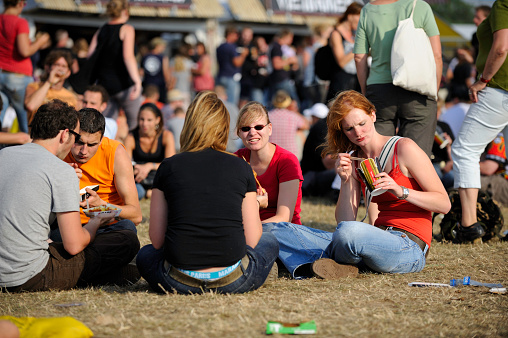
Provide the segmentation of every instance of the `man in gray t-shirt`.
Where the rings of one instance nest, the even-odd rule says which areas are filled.
[[[79,124],[78,117],[74,108],[59,100],[55,100],[40,107],[35,115],[32,125],[31,136],[33,143],[2,149],[0,155],[0,231],[0,287],[12,291],[31,291],[53,289],[67,289],[75,286],[85,267],[85,255],[83,250],[94,240],[95,234],[99,226],[112,218],[96,217],[82,228],[79,213],[79,187],[76,172],[71,166],[62,161],[75,141],[79,140]],[[49,237],[50,225],[57,219],[62,236],[62,243],[50,243]]]

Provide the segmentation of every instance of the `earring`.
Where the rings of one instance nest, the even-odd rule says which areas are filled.
[[[160,125],[158,123],[156,126],[157,131],[159,129]]]

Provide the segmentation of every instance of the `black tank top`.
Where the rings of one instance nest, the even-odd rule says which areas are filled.
[[[99,54],[96,62],[97,82],[105,87],[110,95],[114,95],[132,86],[134,83],[129,74],[124,61],[123,54],[123,42],[120,38],[120,30],[123,24],[105,24],[100,30],[98,36],[98,47],[100,46],[100,54]]]
[[[139,133],[138,129],[134,129],[132,133],[135,140],[135,148],[132,154],[133,161],[140,164],[149,163],[147,162],[161,163],[165,157],[165,153],[163,143],[162,144],[163,133],[161,133],[157,141],[157,148],[155,153],[147,153],[142,150],[140,146],[139,137]]]

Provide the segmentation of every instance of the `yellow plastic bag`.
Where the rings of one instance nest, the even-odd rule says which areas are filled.
[[[88,338],[93,336],[93,332],[85,325],[81,322],[71,317],[56,317],[46,318],[24,317],[0,316],[0,320],[7,320],[15,324],[18,328],[20,332],[20,338],[28,337],[33,338],[59,337],[60,338]]]

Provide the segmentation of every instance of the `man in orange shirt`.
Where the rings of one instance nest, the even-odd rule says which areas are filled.
[[[74,167],[80,181],[80,189],[90,186],[99,185],[98,192],[87,188],[86,192],[90,195],[87,199],[89,208],[109,204],[111,204],[121,209],[120,219],[100,228],[97,234],[122,230],[130,230],[136,233],[136,225],[141,222],[142,216],[134,180],[132,164],[123,145],[119,142],[103,136],[105,129],[105,118],[98,110],[91,108],[83,108],[78,113],[80,124],[80,138],[74,143],[69,154],[63,160]],[[139,249],[139,239],[134,240],[126,239],[124,244],[133,250]],[[80,210],[81,224],[89,223],[89,218]],[[57,230],[53,230],[50,236],[52,240],[59,241],[59,234]],[[87,201],[80,201],[80,208],[87,208]]]

